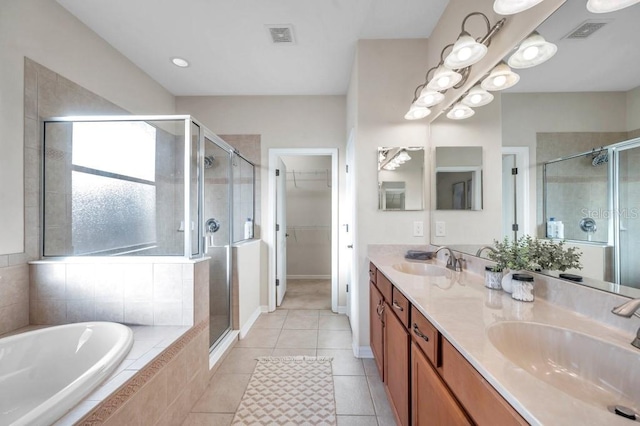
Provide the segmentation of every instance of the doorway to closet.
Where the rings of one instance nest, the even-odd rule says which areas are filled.
[[[272,149],[270,153],[270,179],[273,240],[272,270],[269,288],[269,309],[313,309],[338,311],[337,216],[337,149],[298,149],[280,150]]]

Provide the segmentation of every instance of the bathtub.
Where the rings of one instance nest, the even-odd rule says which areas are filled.
[[[130,328],[120,324],[107,322],[87,322],[44,328],[0,339],[0,425],[48,425],[53,423],[77,404],[113,372],[129,351],[133,343],[133,334]]]

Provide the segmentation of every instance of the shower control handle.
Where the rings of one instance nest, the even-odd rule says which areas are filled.
[[[206,232],[210,233],[214,233],[218,231],[220,227],[220,223],[214,218],[209,218],[205,223]]]

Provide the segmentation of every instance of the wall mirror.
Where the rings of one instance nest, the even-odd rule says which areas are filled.
[[[424,209],[424,147],[378,147],[378,210],[408,211]]]
[[[635,36],[637,23],[640,18],[640,4],[614,12],[598,15],[587,12],[584,2],[566,2],[552,16],[539,26],[538,31],[547,40],[559,46],[557,54],[547,62],[532,68],[515,70],[521,76],[519,84],[499,94],[500,112],[489,125],[500,126],[502,147],[522,147],[529,152],[529,178],[525,191],[517,191],[519,202],[525,197],[529,202],[527,226],[521,226],[518,235],[528,234],[541,238],[546,238],[546,221],[552,217],[563,222],[567,245],[576,245],[582,252],[583,270],[571,271],[585,277],[584,284],[632,297],[640,297],[640,269],[632,257],[640,248],[635,242],[640,240],[640,217],[633,208],[640,200],[634,201],[636,180],[632,173],[640,164],[631,145],[617,153],[599,148],[640,138],[640,50],[630,42]],[[549,163],[549,195],[555,204],[544,213],[544,163]],[[620,188],[617,208],[608,195],[610,184]],[[501,226],[494,238],[513,237],[513,233]],[[458,247],[461,251],[474,255],[480,245]],[[617,154],[617,178],[608,172]],[[499,189],[501,183],[497,181],[487,181],[488,187]],[[502,218],[495,217],[487,220],[502,222]],[[475,226],[492,225],[488,221]],[[493,244],[488,238],[485,244]]]
[[[436,164],[435,168],[436,176],[436,210],[482,210],[482,147],[436,147]]]

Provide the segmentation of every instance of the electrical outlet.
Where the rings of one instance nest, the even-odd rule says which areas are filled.
[[[413,224],[413,236],[416,237],[423,237],[424,235],[424,225],[422,221],[414,221]]]
[[[438,237],[442,237],[446,236],[446,231],[445,222],[443,221],[436,221],[435,228],[435,236]]]

